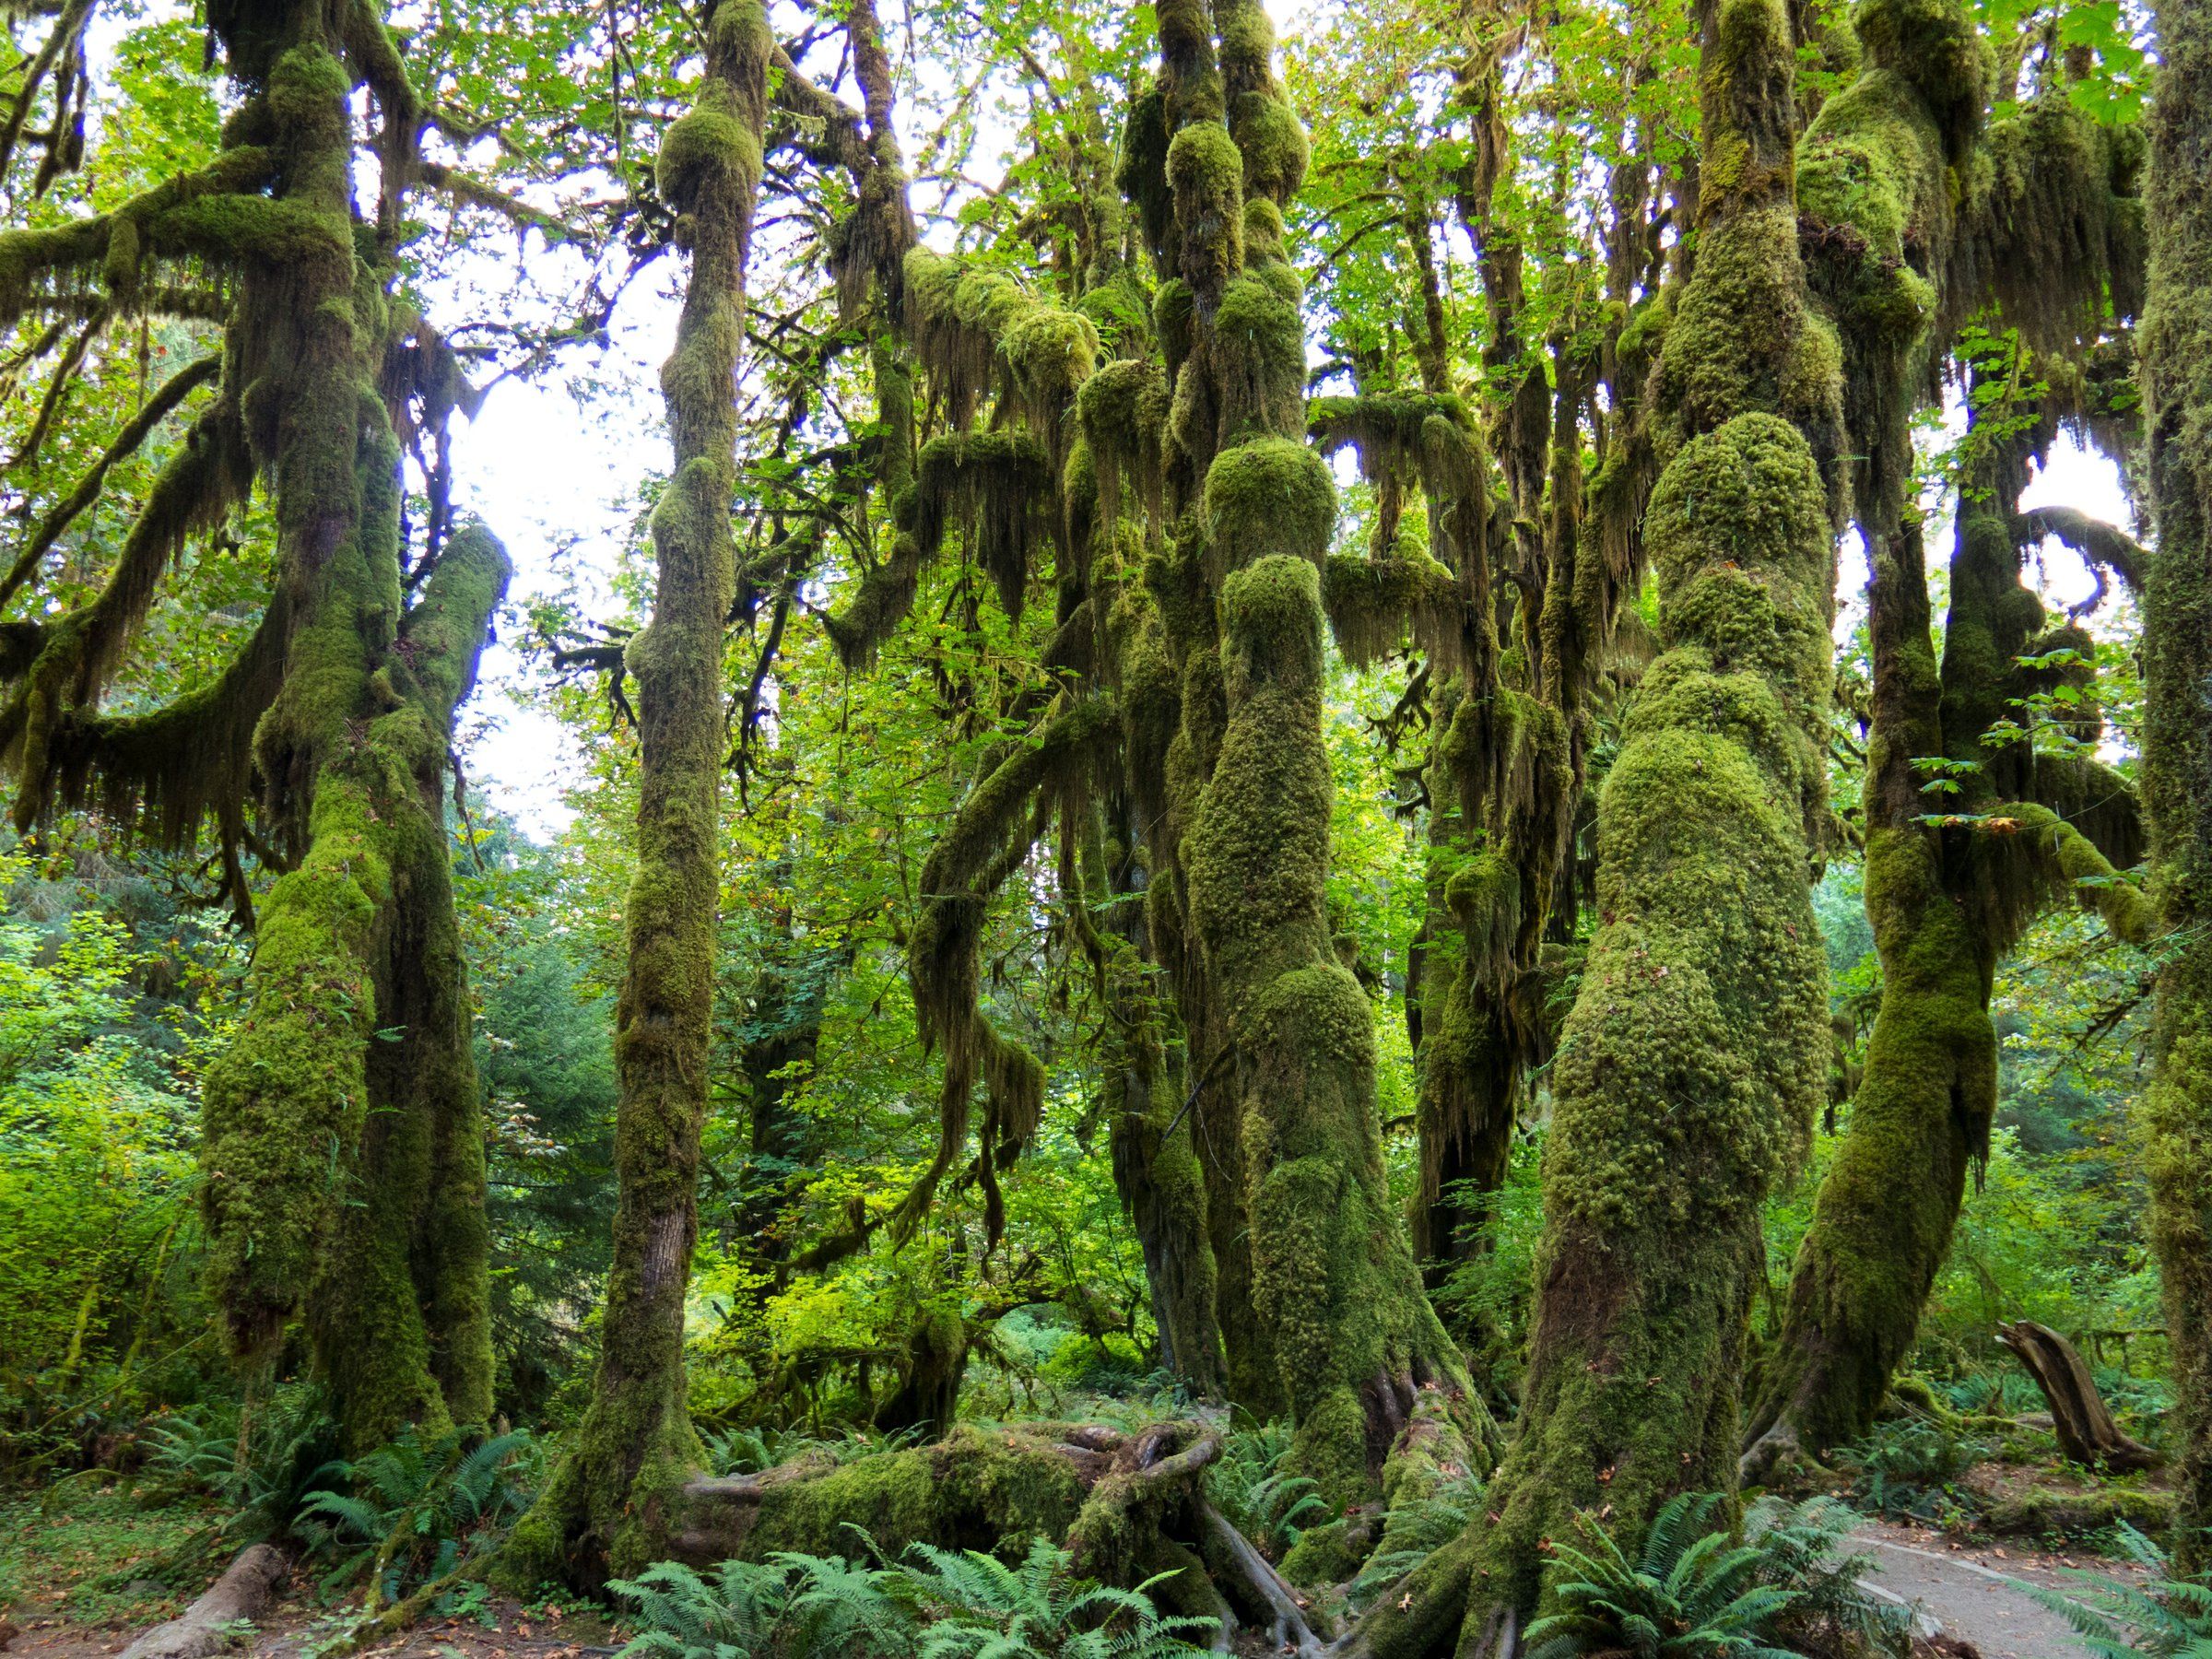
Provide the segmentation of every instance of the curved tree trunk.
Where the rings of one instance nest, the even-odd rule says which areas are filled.
[[[2069,891],[2049,837],[1987,835],[1975,823],[2006,803],[2042,799],[2077,818],[2124,863],[2133,862],[2124,812],[2100,812],[2025,742],[1992,742],[1991,733],[2037,685],[2020,656],[2078,642],[2078,635],[2047,632],[2041,603],[2022,582],[2022,547],[2041,535],[2016,509],[2029,464],[2055,429],[2040,409],[2022,422],[1976,420],[1968,483],[1960,494],[1941,669],[1937,671],[1918,524],[1909,519],[1911,417],[1955,319],[1981,297],[1962,285],[2005,282],[1983,265],[1990,201],[1972,167],[1983,100],[1980,49],[1963,6],[1915,7],[1876,0],[1853,18],[1867,53],[1861,79],[1828,101],[1807,133],[1798,184],[1818,298],[1835,319],[1843,347],[1855,513],[1875,566],[1870,599],[1875,675],[1865,809],[1865,900],[1883,971],[1882,1000],[1846,1127],[1795,1265],[1785,1321],[1749,1421],[1744,1476],[1762,1479],[1778,1462],[1825,1452],[1870,1430],[1949,1247],[1971,1160],[1985,1155],[1996,1102],[1996,1039],[1988,1006],[1995,964],[2044,903]],[[2029,148],[2018,166],[2060,171],[2053,194],[2085,194],[2111,187],[2094,135],[2084,142]],[[2064,314],[2102,314],[2107,270],[2097,262]],[[1949,795],[1931,795],[1913,761],[1942,755],[1958,763]],[[2077,140],[2087,120],[2068,110],[2048,118]]]
[[[2178,1571],[2198,1571],[2207,1559],[2206,1526],[2212,1525],[2212,18],[2200,0],[2164,0],[2157,6],[2161,65],[2152,119],[2150,296],[2142,332],[2151,497],[2159,535],[2145,605],[2145,796],[2155,851],[2159,919],[2174,938],[2159,978],[2153,1082],[2146,1101],[2152,1242],[2161,1266],[2179,1427],[2180,1501],[2173,1537]]]
[[[676,1496],[700,1459],[688,1408],[683,1346],[685,1300],[696,1233],[700,1141],[708,1099],[718,886],[719,788],[724,747],[723,641],[735,581],[729,523],[734,487],[735,424],[733,387],[744,335],[744,269],[760,169],[771,35],[759,0],[723,0],[709,18],[705,76],[692,110],[667,131],[657,166],[662,191],[688,226],[692,265],[676,345],[661,373],[674,450],[674,471],[651,522],[657,570],[653,618],[628,647],[628,668],[638,677],[641,739],[637,869],[625,911],[629,967],[618,1012],[617,1214],[599,1362],[592,1401],[559,1468],[511,1536],[504,1571],[520,1581],[558,1575],[586,1584],[641,1567],[664,1551]]]
[[[282,642],[280,682],[253,734],[253,759],[276,814],[306,850],[262,906],[245,1018],[207,1079],[205,1150],[209,1282],[239,1354],[257,1359],[303,1310],[346,1444],[358,1453],[416,1421],[432,1426],[488,1417],[490,1371],[481,1140],[464,977],[452,907],[442,801],[453,723],[509,573],[503,551],[480,529],[454,537],[430,571],[415,609],[403,613],[397,446],[378,383],[392,318],[379,273],[354,253],[348,69],[340,57],[359,48],[310,8],[218,24],[231,73],[253,86],[260,122],[242,124],[284,158],[276,210],[294,233],[284,248],[249,258],[224,358],[226,385],[248,389],[245,437],[275,501],[281,584],[264,629]],[[372,1035],[395,1026],[404,1066]],[[240,235],[254,219],[232,203]]]

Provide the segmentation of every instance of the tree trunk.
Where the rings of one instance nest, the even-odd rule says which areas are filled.
[[[1924,821],[1927,805],[1913,759],[1943,752],[1940,693],[1918,525],[1899,523],[1875,542],[1870,618],[1875,671],[1865,799],[1865,900],[1884,971],[1883,993],[1846,1133],[1818,1195],[1812,1225],[1799,1252],[1783,1330],[1748,1427],[1743,1477],[1763,1481],[1783,1462],[1825,1453],[1870,1428],[1949,1244],[1971,1159],[1984,1151],[1996,1096],[1996,1039],[1987,1008],[1994,957],[1948,883],[1940,831]]]
[[[2172,1538],[2177,1572],[2197,1571],[2206,1564],[2212,1510],[2212,18],[2200,0],[2163,0],[2157,7],[2161,66],[2152,117],[2149,299],[2141,331],[2152,505],[2159,534],[2144,607],[2144,790],[2154,850],[2159,917],[2171,937],[2161,971],[2154,1036],[2155,1075],[2145,1104],[2152,1242],[2161,1268],[2175,1393],[2180,1500]]]
[[[347,70],[312,6],[282,20],[227,18],[218,29],[233,75],[267,88],[254,98],[286,166],[279,203],[298,221],[288,258],[247,259],[224,372],[228,385],[272,388],[265,404],[247,406],[246,436],[276,502],[281,585],[269,612],[282,648],[281,683],[253,730],[253,759],[279,823],[306,852],[262,906],[245,1018],[207,1079],[205,1149],[209,1283],[236,1352],[252,1360],[269,1352],[289,1317],[304,1310],[347,1447],[358,1453],[415,1421],[433,1426],[488,1417],[490,1373],[480,1134],[441,806],[452,723],[508,576],[504,552],[479,529],[451,541],[403,619],[397,447],[378,385],[391,317],[379,274],[353,253]],[[377,1032],[395,1027],[408,1065],[375,1047]]]
[[[1823,823],[1833,547],[1841,392],[1833,341],[1808,308],[1792,192],[1794,41],[1781,0],[1721,0],[1702,15],[1702,180],[1695,270],[1675,302],[1657,383],[1665,464],[1649,503],[1644,535],[1659,574],[1663,653],[1645,674],[1599,803],[1598,927],[1559,1050],[1525,1403],[1485,1520],[1433,1558],[1361,1632],[1368,1652],[1417,1654],[1457,1629],[1463,1653],[1507,1653],[1537,1596],[1547,1539],[1572,1540],[1592,1518],[1631,1538],[1667,1497],[1683,1489],[1734,1489],[1744,1324],[1762,1270],[1761,1206],[1773,1181],[1802,1147],[1826,1088],[1829,1038],[1824,965],[1808,897],[1809,850]]]
[[[636,872],[627,903],[628,971],[618,1012],[617,1215],[599,1363],[591,1403],[559,1468],[511,1536],[504,1571],[519,1583],[558,1575],[585,1585],[640,1568],[664,1552],[679,1491],[700,1460],[688,1409],[684,1352],[684,1306],[697,1228],[697,1183],[712,1045],[724,718],[722,641],[735,581],[729,523],[735,479],[734,382],[744,336],[744,269],[762,158],[767,64],[774,44],[759,0],[723,0],[708,22],[706,69],[694,108],[666,133],[656,168],[663,194],[688,225],[692,265],[676,345],[661,373],[676,465],[651,523],[658,572],[653,618],[626,653],[640,687],[640,798]]]

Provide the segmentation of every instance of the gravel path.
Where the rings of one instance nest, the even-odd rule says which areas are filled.
[[[2082,1659],[2085,1653],[2065,1622],[2008,1581],[2016,1579],[2063,1589],[2072,1587],[2063,1569],[2074,1566],[2118,1577],[2137,1571],[2128,1565],[2088,1557],[2058,1556],[2010,1548],[1981,1548],[1952,1545],[1938,1533],[1870,1522],[1854,1536],[1874,1559],[1865,1582],[1905,1603],[1916,1604],[1946,1633],[1972,1643],[1983,1659]]]

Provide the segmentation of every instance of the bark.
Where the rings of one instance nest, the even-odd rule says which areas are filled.
[[[559,1576],[585,1585],[642,1566],[663,1553],[679,1491],[700,1460],[688,1409],[683,1347],[685,1298],[697,1229],[697,1184],[712,1047],[723,732],[723,628],[735,585],[729,523],[735,479],[735,416],[732,390],[744,336],[744,272],[759,177],[771,37],[758,0],[724,0],[709,18],[705,75],[692,110],[667,131],[656,167],[663,194],[681,214],[693,259],[675,347],[662,371],[675,468],[651,524],[657,570],[653,621],[628,646],[628,668],[638,677],[641,734],[637,871],[625,910],[629,966],[618,1012],[617,1218],[598,1368],[591,1403],[560,1466],[510,1538],[504,1570],[520,1582]]]
[[[2206,1526],[2212,1525],[2212,18],[2196,0],[2167,0],[2157,7],[2161,66],[2152,118],[2150,296],[2141,332],[2151,501],[2159,536],[2145,599],[2143,642],[2146,701],[2143,774],[2159,920],[2169,934],[2154,1030],[2154,1077],[2145,1105],[2152,1243],[2161,1267],[2174,1384],[2180,1497],[2172,1536],[2178,1571],[2199,1571],[2207,1559]]]

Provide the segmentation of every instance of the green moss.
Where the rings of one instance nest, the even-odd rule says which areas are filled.
[[[761,167],[760,135],[747,127],[735,92],[711,81],[701,88],[697,102],[665,131],[655,159],[655,180],[662,196],[679,212],[691,212],[706,191],[749,190],[758,182]]]
[[[1201,120],[1176,131],[1166,153],[1166,176],[1171,194],[1179,236],[1179,276],[1189,284],[1202,309],[1211,309],[1226,284],[1243,267],[1242,158],[1227,127],[1218,121]]]
[[[1286,204],[1295,195],[1305,176],[1310,159],[1310,147],[1302,124],[1287,102],[1271,91],[1253,91],[1241,94],[1230,106],[1229,125],[1242,158],[1242,189],[1248,197],[1265,198],[1274,205]]]
[[[1325,557],[1335,522],[1335,482],[1320,454],[1294,440],[1269,437],[1236,446],[1218,454],[1206,473],[1205,499],[1207,532],[1214,557],[1224,570],[1238,570],[1269,555],[1281,554],[1319,566]]]
[[[1451,571],[1425,554],[1415,553],[1396,558],[1372,559],[1338,554],[1328,557],[1324,570],[1324,603],[1335,639],[1349,661],[1361,667],[1372,664],[1410,638],[1418,641],[1433,655],[1451,660],[1464,608],[1458,582]]]
[[[1296,1542],[1283,1557],[1279,1569],[1285,1581],[1296,1587],[1307,1589],[1341,1585],[1353,1578],[1372,1550],[1374,1543],[1363,1518],[1359,1523],[1341,1518],[1301,1530]]]
[[[2144,803],[2152,835],[2159,919],[2171,940],[2160,974],[2154,1037],[2154,1077],[2141,1113],[2150,1193],[2149,1230],[2162,1277],[2178,1424],[2178,1506],[2172,1539],[2181,1570],[2202,1569],[2212,1511],[2212,1168],[2203,1150],[2212,1140],[2212,842],[2204,780],[2212,776],[2212,727],[2192,699],[2212,679],[2212,522],[2206,511],[2212,459],[2212,220],[2200,182],[2212,160],[2212,27],[2200,10],[2170,2],[2157,7],[2162,65],[2151,122],[2149,300],[2140,333],[2150,495],[2159,536],[2144,602]]]
[[[1223,448],[1256,432],[1288,437],[1301,433],[1304,424],[1305,353],[1303,325],[1294,288],[1287,297],[1281,287],[1261,276],[1241,276],[1223,289],[1212,326],[1216,353],[1217,443]]]

